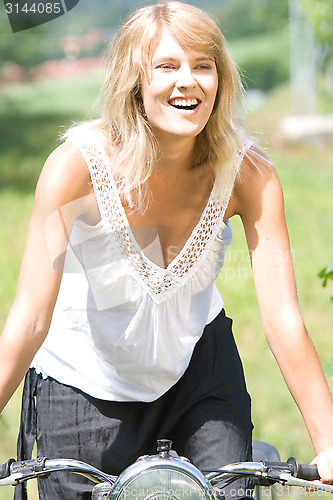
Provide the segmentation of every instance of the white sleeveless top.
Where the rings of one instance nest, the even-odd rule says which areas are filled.
[[[32,362],[32,366],[45,377],[49,376],[64,384],[73,386],[96,398],[117,401],[154,401],[177,382],[187,368],[195,345],[201,336],[205,325],[211,322],[222,309],[223,301],[214,282],[222,267],[226,249],[231,241],[232,233],[229,222],[222,222],[232,189],[232,185],[224,202],[219,202],[213,189],[200,219],[182,250],[166,268],[159,267],[147,258],[134,238],[109,167],[109,162],[101,141],[86,124],[70,131],[68,138],[81,152],[88,166],[101,217],[97,225],[91,226],[77,220],[73,228],[67,253],[63,277],[48,336]],[[247,147],[239,155],[233,171],[235,177]]]

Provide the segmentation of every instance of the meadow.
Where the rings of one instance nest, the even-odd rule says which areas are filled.
[[[46,157],[59,142],[59,133],[72,123],[96,116],[97,98],[101,76],[95,74],[87,77],[72,77],[62,80],[45,80],[32,83],[18,84],[0,90],[1,140],[0,167],[0,211],[2,218],[0,229],[0,327],[2,327],[14,296],[27,228],[32,209],[35,183]],[[332,356],[332,310],[330,286],[323,288],[317,274],[332,258],[332,225],[333,151],[329,144],[292,144],[283,138],[279,129],[279,120],[290,111],[289,85],[283,85],[268,94],[260,107],[248,113],[246,119],[248,128],[275,163],[285,194],[286,213],[301,307],[305,321],[312,336],[323,364]],[[218,281],[228,315],[234,318],[234,332],[244,364],[248,388],[252,396],[254,431],[254,438],[268,441],[277,447],[283,460],[294,454],[300,461],[307,462],[313,458],[313,451],[299,413],[286,387],[264,337],[254,291],[248,254],[240,221],[236,218],[232,223],[234,239],[227,255],[225,267]],[[0,463],[16,454],[16,441],[21,387],[0,416]],[[12,488],[0,488],[0,500],[8,500],[12,494]]]

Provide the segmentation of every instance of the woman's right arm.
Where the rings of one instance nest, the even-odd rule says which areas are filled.
[[[10,311],[0,338],[0,413],[25,375],[33,358],[47,335],[61,280],[63,263],[69,235],[76,218],[85,214],[88,209],[88,200],[92,192],[88,170],[83,158],[73,144],[65,143],[55,150],[46,161],[37,185],[33,212],[29,226],[25,249],[20,272],[15,300]]]

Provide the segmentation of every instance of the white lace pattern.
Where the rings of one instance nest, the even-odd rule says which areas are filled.
[[[233,181],[223,203],[215,194],[215,187],[213,188],[205,208],[202,213],[201,217],[181,251],[166,268],[160,267],[147,258],[137,242],[132,232],[113,177],[111,171],[106,153],[100,139],[94,135],[89,127],[79,127],[68,134],[68,140],[76,145],[81,152],[88,166],[105,233],[116,240],[117,252],[120,258],[125,259],[128,266],[128,272],[140,284],[156,303],[162,302],[170,296],[199,270],[200,266],[216,236],[225,225],[223,219],[233,187]],[[235,178],[245,152],[240,152],[234,167],[234,178]]]

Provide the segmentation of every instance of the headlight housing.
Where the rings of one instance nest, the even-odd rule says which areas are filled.
[[[171,441],[163,440],[158,441],[158,455],[140,457],[135,463],[131,465],[122,472],[111,489],[109,496],[99,497],[114,500],[217,500],[209,482],[201,472],[186,459],[178,456],[175,452],[171,450]]]

